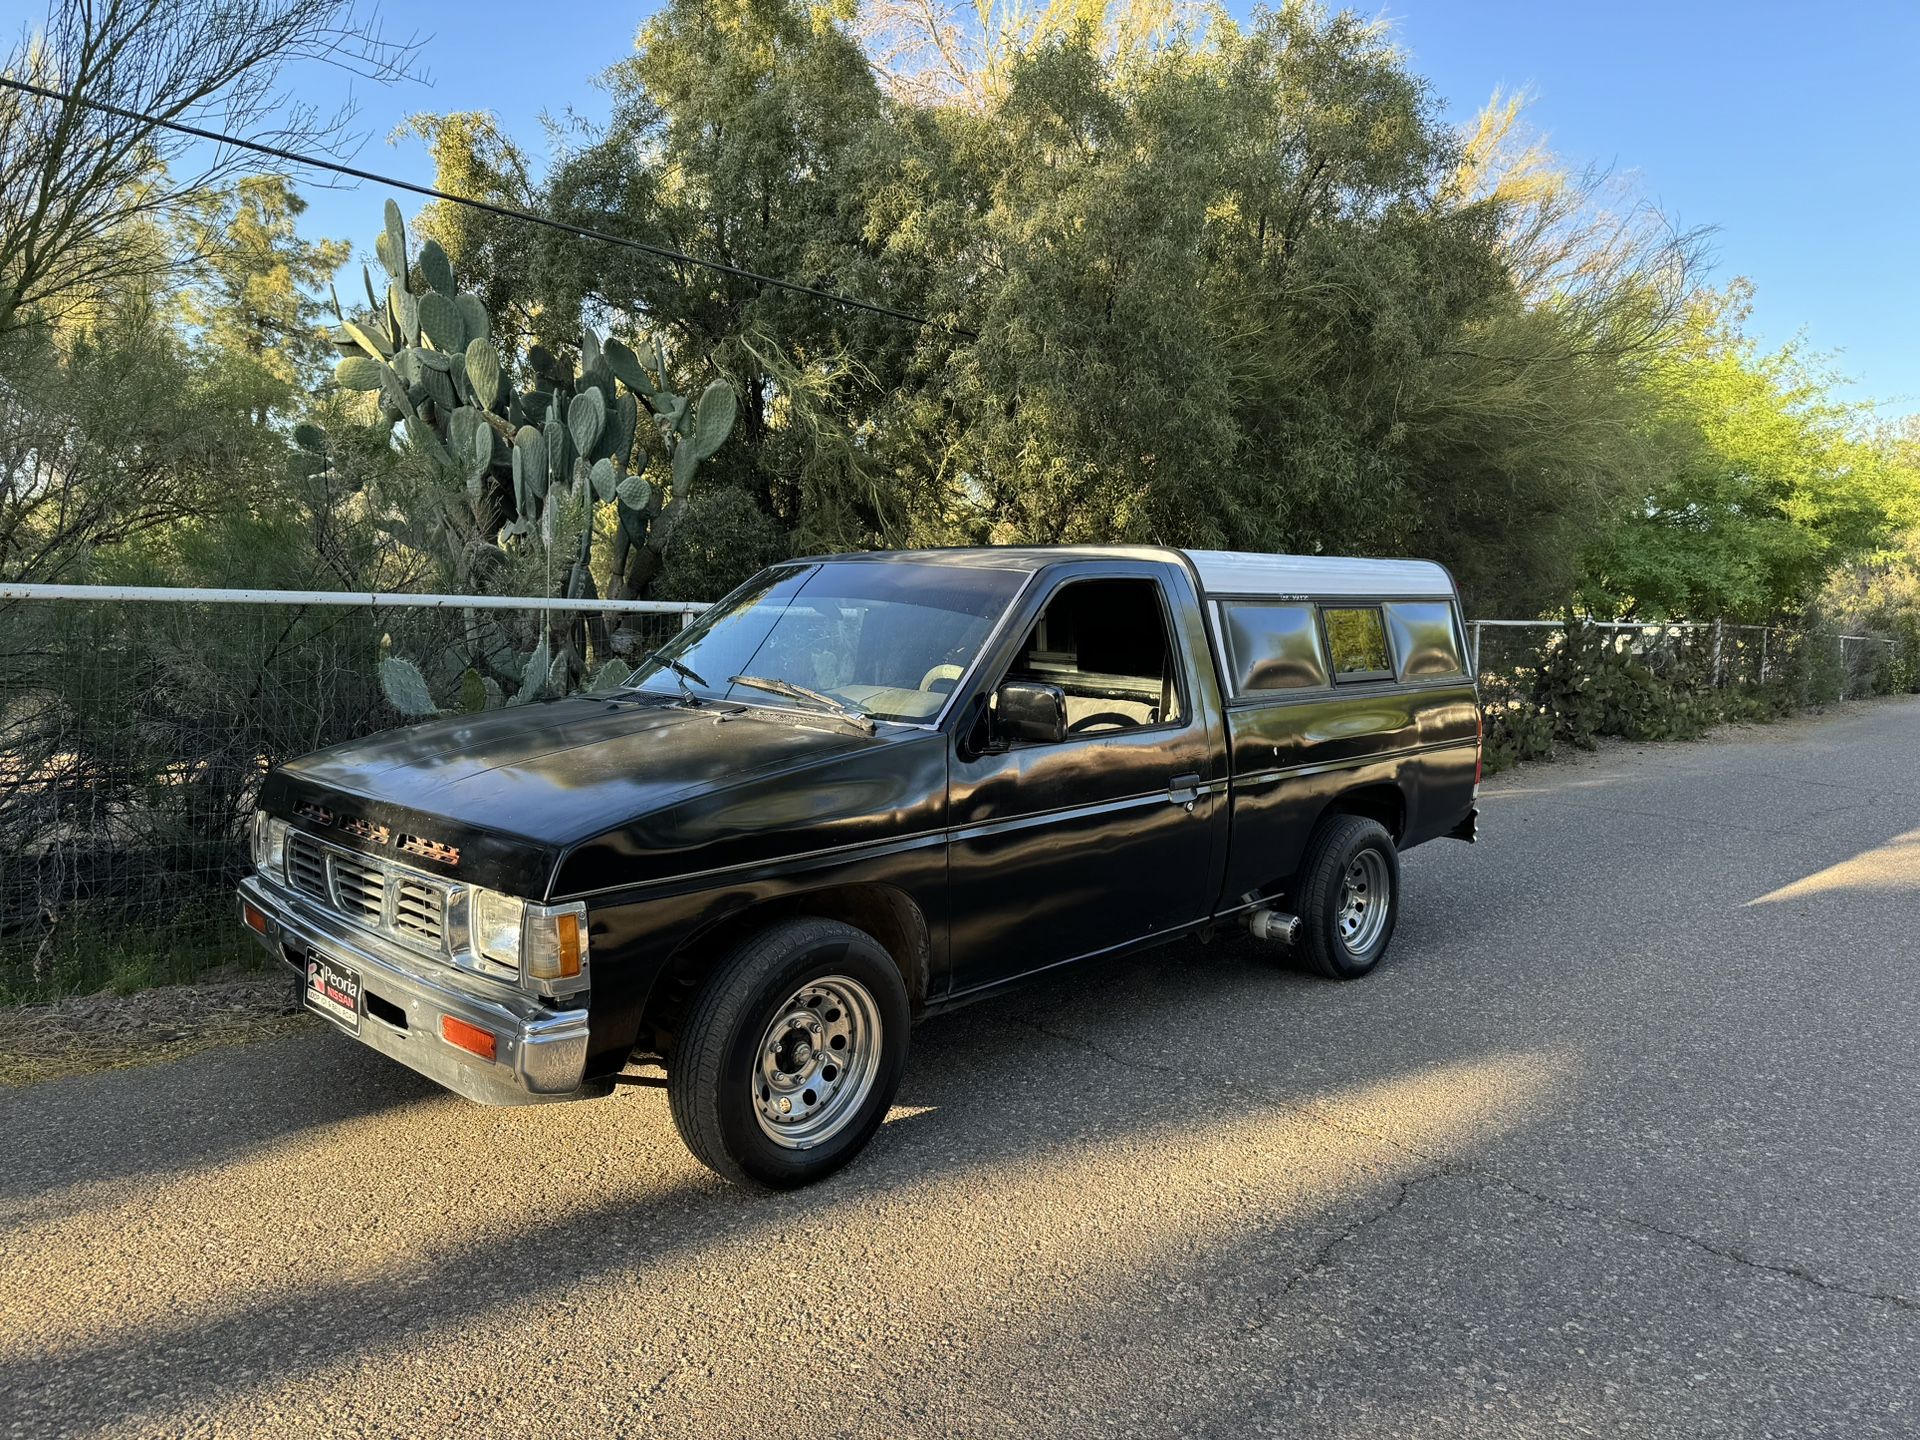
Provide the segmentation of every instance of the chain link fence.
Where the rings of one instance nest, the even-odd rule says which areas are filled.
[[[1639,658],[1658,673],[1696,677],[1717,688],[1751,689],[1779,682],[1800,685],[1799,704],[1820,704],[1874,693],[1898,655],[1897,642],[1883,636],[1715,622],[1661,623],[1575,621],[1574,625],[1592,630],[1612,653]],[[1507,670],[1538,664],[1544,652],[1566,643],[1567,621],[1482,620],[1469,622],[1471,648],[1480,669],[1497,677]]]
[[[116,985],[127,988],[186,977],[227,961],[253,963],[230,912],[245,830],[263,774],[280,761],[402,722],[379,683],[379,661],[390,655],[414,660],[439,696],[457,697],[468,665],[485,671],[493,697],[513,694],[528,655],[540,651],[632,660],[669,639],[703,605],[444,597],[18,587],[0,590],[0,1002]]]
[[[1695,623],[1482,620],[1469,623],[1469,644],[1480,681],[1489,768],[1547,756],[1562,742],[1587,748],[1601,735],[1643,740],[1692,738],[1721,720],[1758,720],[1912,685],[1915,659],[1886,637],[1801,627]]]

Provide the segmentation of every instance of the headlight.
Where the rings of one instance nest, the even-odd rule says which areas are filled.
[[[480,956],[514,968],[520,967],[524,902],[519,899],[476,887],[472,892],[470,915],[472,949]]]
[[[287,822],[273,817],[265,810],[256,810],[251,827],[251,848],[253,862],[257,869],[277,877],[284,872],[284,853],[289,827]]]
[[[585,983],[589,946],[584,904],[544,907],[475,886],[469,893],[468,916],[469,949],[475,956],[520,971],[525,980],[537,982],[544,993],[555,994],[579,990]]]

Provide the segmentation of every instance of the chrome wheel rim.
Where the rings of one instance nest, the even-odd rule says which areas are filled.
[[[1363,956],[1378,940],[1386,925],[1391,903],[1391,894],[1386,859],[1377,850],[1365,849],[1355,856],[1345,873],[1337,922],[1340,937],[1349,954]]]
[[[843,1130],[856,1117],[872,1088],[880,1057],[882,1030],[878,1008],[868,989],[850,977],[836,975],[808,981],[779,1007],[760,1042],[751,1081],[755,1115],[762,1132],[782,1147],[801,1149],[819,1145]]]

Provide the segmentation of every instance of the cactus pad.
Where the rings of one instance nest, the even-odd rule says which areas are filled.
[[[451,264],[442,247],[434,239],[428,239],[423,245],[419,261],[421,273],[433,291],[450,300],[458,293]]]

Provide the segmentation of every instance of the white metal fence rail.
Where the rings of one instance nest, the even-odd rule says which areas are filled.
[[[469,610],[572,614],[652,614],[681,616],[683,625],[707,607],[705,602],[440,595],[436,594],[37,584],[0,585],[0,601],[53,601],[191,603],[336,607]]]

